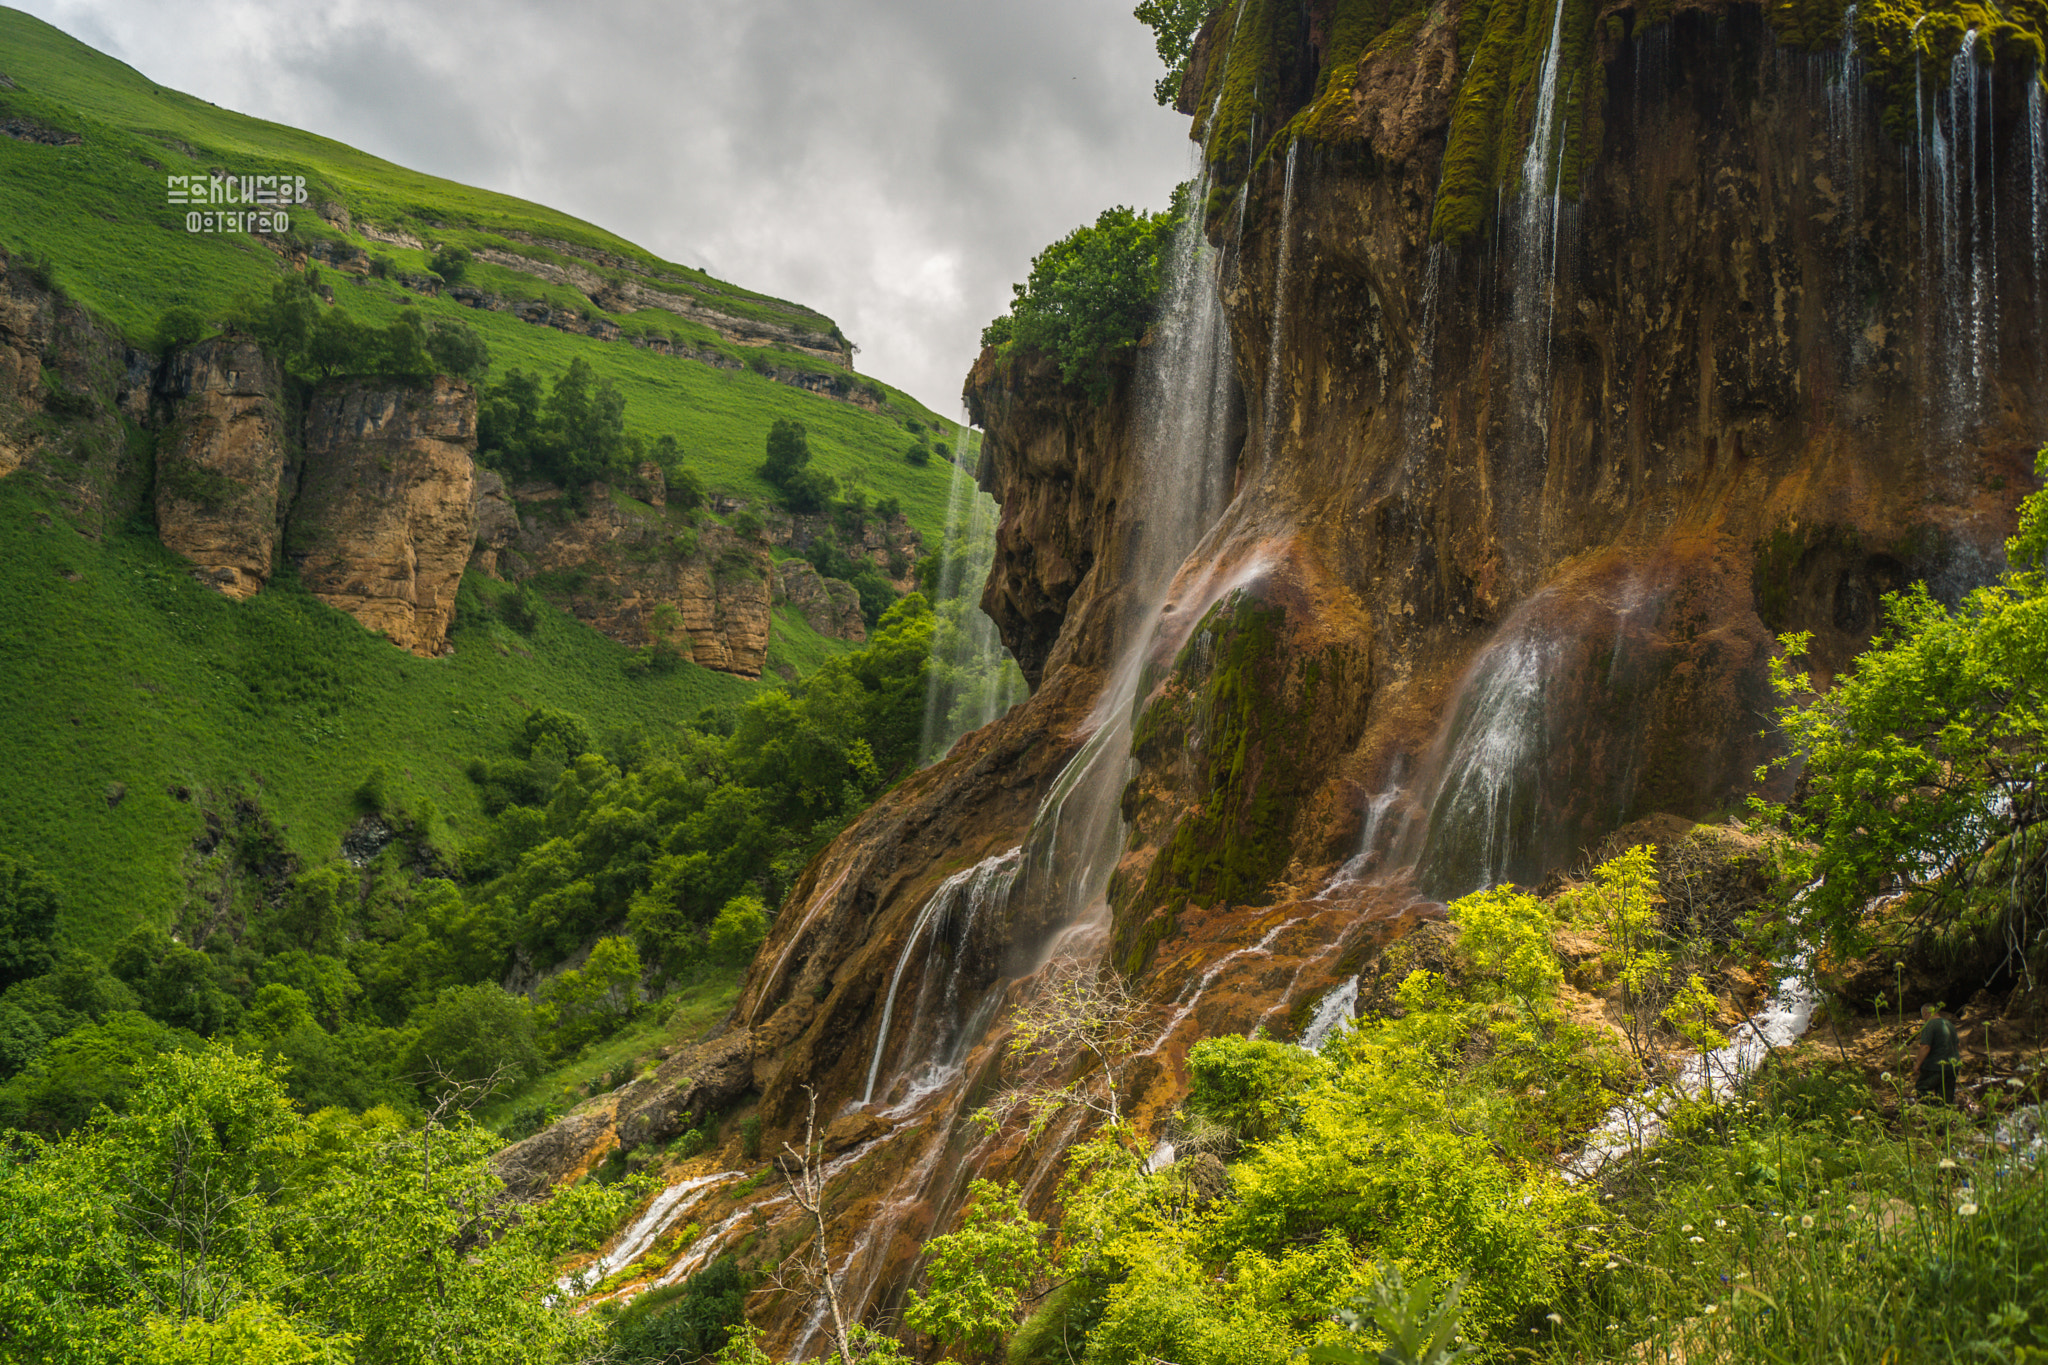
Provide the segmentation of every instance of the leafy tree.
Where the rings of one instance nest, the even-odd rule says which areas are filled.
[[[27,1068],[0,1087],[0,1128],[10,1127],[47,1134],[65,1133],[84,1123],[101,1105],[119,1109],[138,1080],[161,1054],[197,1047],[199,1040],[192,1034],[168,1026],[138,1011],[122,1011],[80,1026],[50,1044]]]
[[[460,283],[474,259],[472,252],[467,248],[458,245],[442,246],[430,259],[429,269],[450,286]]]
[[[589,362],[579,357],[560,375],[544,396],[539,378],[516,370],[486,393],[479,409],[478,444],[486,463],[547,478],[575,491],[595,480],[614,478],[631,471],[644,452],[644,443],[629,435],[625,426],[626,400],[609,378],[599,378]]]
[[[1039,990],[1011,1015],[1006,1057],[1012,1068],[1032,1078],[1013,1082],[975,1116],[991,1130],[1020,1108],[1028,1115],[1027,1131],[1035,1138],[1070,1104],[1078,1104],[1100,1116],[1111,1128],[1121,1123],[1120,1093],[1124,1072],[1136,1056],[1150,1008],[1113,968],[1064,959],[1049,969]],[[1078,1074],[1068,1074],[1076,1060],[1082,1062]],[[1058,1079],[1042,1078],[1050,1070]]]
[[[445,987],[417,1014],[413,1022],[419,1033],[408,1055],[408,1068],[423,1094],[435,1099],[462,1085],[518,1084],[538,1073],[541,1065],[532,1014],[526,1002],[489,981],[470,985]]]
[[[10,1359],[106,1363],[134,1361],[359,1361],[406,1365],[459,1361],[566,1362],[589,1358],[599,1328],[549,1296],[556,1258],[605,1234],[623,1209],[624,1191],[591,1184],[530,1207],[507,1202],[490,1162],[499,1140],[463,1119],[412,1126],[390,1110],[300,1116],[266,1063],[213,1047],[152,1061],[135,1075],[129,1106],[57,1141],[20,1138],[0,1153],[0,1259],[9,1269],[0,1291],[0,1335]]]
[[[167,352],[188,346],[208,335],[211,329],[209,320],[198,309],[183,305],[175,305],[165,311],[158,323],[156,338],[158,350]]]
[[[1217,0],[1141,0],[1133,12],[1134,16],[1153,30],[1157,53],[1169,72],[1155,84],[1154,98],[1162,107],[1173,104],[1185,75],[1195,38],[1208,16],[1217,6]]]
[[[548,1033],[555,1051],[568,1052],[596,1037],[606,1036],[631,1018],[639,1002],[639,988],[643,973],[641,960],[631,940],[612,935],[598,940],[582,968],[562,971],[542,988],[538,1022]]]
[[[1138,343],[1154,319],[1173,240],[1185,211],[1183,186],[1168,213],[1154,215],[1120,207],[1104,210],[1093,225],[1079,228],[1035,256],[1027,283],[1015,286],[1011,313],[984,333],[983,345],[1012,345],[1057,359],[1063,381],[1082,387],[1096,401],[1106,396],[1114,380],[1114,364]]]
[[[666,1365],[673,1361],[697,1361],[718,1355],[734,1335],[734,1325],[743,1325],[748,1278],[731,1255],[720,1256],[679,1286],[654,1290],[637,1298],[616,1320],[612,1329],[617,1365]]]
[[[1802,796],[1787,806],[1763,809],[1792,838],[1781,852],[1792,884],[1805,884],[1802,924],[1844,958],[1913,941],[1955,949],[1994,944],[2016,964],[2038,970],[2048,955],[2048,694],[2048,490],[2024,499],[2003,575],[1950,610],[1919,584],[1886,600],[1886,624],[1871,646],[1829,692],[1815,697],[1808,674],[1778,665],[1774,681],[1789,704],[1778,715],[1790,748],[1785,762],[1802,762]],[[1904,913],[1881,918],[1866,907],[1895,892],[1905,894]],[[1803,654],[1808,637],[1784,639],[1788,659]],[[2048,475],[2048,449],[2037,466]]]
[[[1227,1126],[1241,1141],[1261,1141],[1291,1127],[1298,1121],[1302,1096],[1308,1084],[1328,1074],[1331,1065],[1315,1053],[1270,1040],[1226,1035],[1199,1040],[1188,1054],[1190,1089],[1186,1108]]]
[[[758,472],[781,491],[785,504],[795,513],[821,512],[827,508],[837,487],[836,481],[809,466],[812,457],[803,423],[789,419],[778,419],[772,424],[766,440],[766,459]]]
[[[765,905],[758,897],[743,895],[732,898],[722,906],[709,931],[707,949],[714,960],[730,965],[741,965],[749,961],[766,937],[769,925]]]
[[[26,862],[0,853],[0,989],[46,972],[54,962],[52,943],[60,900],[58,884]]]
[[[1030,1218],[1015,1184],[975,1180],[969,1188],[969,1205],[961,1228],[927,1243],[925,1267],[927,1292],[912,1291],[903,1318],[911,1328],[932,1335],[943,1347],[962,1347],[978,1355],[995,1351],[1016,1325],[1025,1297],[1050,1269],[1045,1226]]]

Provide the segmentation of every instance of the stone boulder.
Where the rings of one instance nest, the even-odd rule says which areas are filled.
[[[679,1051],[660,1066],[648,1088],[621,1104],[615,1126],[620,1146],[628,1149],[674,1137],[740,1096],[753,1084],[753,1041],[750,1031],[739,1030]]]
[[[616,1146],[610,1114],[598,1111],[568,1115],[528,1138],[501,1151],[494,1159],[494,1168],[513,1197],[526,1201],[543,1197],[558,1186],[578,1177],[601,1161]]]

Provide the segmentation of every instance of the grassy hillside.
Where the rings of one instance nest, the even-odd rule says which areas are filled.
[[[74,532],[25,480],[0,480],[0,673],[10,679],[8,707],[0,718],[0,751],[16,779],[0,785],[0,823],[7,851],[26,854],[58,879],[65,893],[64,937],[100,949],[141,918],[162,922],[186,895],[187,856],[203,830],[202,806],[229,807],[238,793],[258,799],[303,865],[337,857],[341,833],[357,818],[357,790],[380,771],[398,804],[425,813],[458,845],[482,823],[477,788],[462,773],[471,758],[504,753],[511,729],[530,707],[549,704],[586,716],[600,735],[688,719],[708,705],[737,704],[759,686],[696,667],[629,677],[629,651],[559,613],[541,612],[531,635],[520,635],[488,613],[489,598],[507,589],[473,575],[465,581],[452,658],[427,661],[396,649],[301,589],[288,573],[247,603],[234,603],[192,581],[186,564],[146,535],[124,534],[96,542]]]
[[[48,260],[57,283],[140,346],[153,346],[163,312],[181,304],[217,319],[239,299],[266,292],[294,254],[325,244],[385,257],[396,274],[424,278],[431,253],[389,241],[407,235],[428,247],[457,245],[515,255],[530,269],[476,261],[464,282],[502,297],[544,302],[616,323],[625,337],[656,335],[699,349],[797,371],[837,370],[828,361],[781,345],[742,345],[721,329],[658,307],[612,313],[575,288],[542,277],[569,265],[744,322],[765,322],[826,347],[835,343],[836,325],[814,310],[759,294],[660,259],[613,234],[543,206],[410,171],[313,134],[233,113],[169,89],[18,10],[0,11],[0,119],[46,138],[0,137],[0,245]],[[958,426],[888,386],[866,380],[872,409],[778,383],[747,368],[731,370],[521,321],[509,313],[474,310],[446,296],[409,291],[395,279],[329,275],[341,304],[370,321],[385,321],[409,298],[429,316],[459,317],[477,327],[492,348],[494,377],[518,367],[553,376],[581,355],[627,395],[629,427],[648,437],[673,434],[711,490],[764,499],[772,490],[756,476],[767,426],[780,416],[805,422],[820,470],[867,486],[876,498],[894,496],[930,543],[943,531],[947,482],[943,462],[913,467],[902,456],[913,441],[931,437],[950,450]],[[294,208],[286,238],[188,232],[185,206],[168,203],[167,176],[204,175],[215,168],[239,175],[305,176],[309,203]],[[346,206],[348,229],[314,211],[322,203]]]

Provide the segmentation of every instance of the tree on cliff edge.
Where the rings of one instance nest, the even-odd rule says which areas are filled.
[[[810,467],[811,456],[804,424],[790,419],[778,419],[772,424],[766,439],[766,459],[758,472],[781,491],[785,503],[791,511],[803,513],[824,511],[836,489],[836,481]]]
[[[1774,660],[1775,684],[1791,704],[1779,713],[1794,757],[1805,760],[1804,793],[1792,806],[1764,808],[1799,842],[1788,851],[1791,876],[1809,885],[1800,903],[1831,947],[1852,956],[1908,936],[1957,951],[2003,948],[2006,963],[2024,976],[2048,963],[2048,642],[2048,490],[2021,503],[2019,532],[2007,543],[2008,569],[1994,584],[1974,591],[1953,611],[1934,599],[1921,583],[1887,599],[1887,627],[1830,692],[1813,697],[1808,675]],[[1903,893],[1902,918],[1868,909],[1878,897]],[[1784,637],[1787,659],[1803,654],[1808,636]],[[2036,467],[2048,476],[2048,449]]]

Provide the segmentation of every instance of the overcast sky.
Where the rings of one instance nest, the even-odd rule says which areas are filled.
[[[1005,307],[1033,252],[1114,203],[1158,209],[1187,170],[1186,119],[1154,105],[1150,92],[1160,67],[1128,0],[646,0],[620,3],[511,0],[16,0],[12,2],[170,86],[243,112],[317,132],[410,167],[542,202],[598,224],[671,259],[823,310],[862,348],[857,366],[952,416],[983,325]]]

